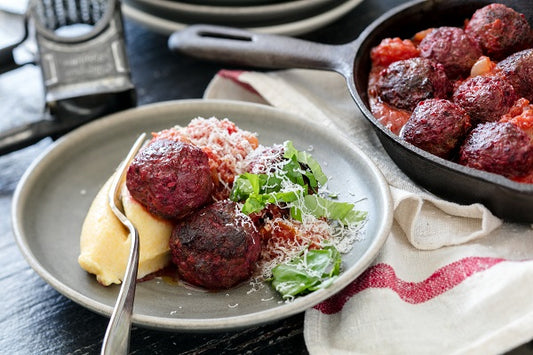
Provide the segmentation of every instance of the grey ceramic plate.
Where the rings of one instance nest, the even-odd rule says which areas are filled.
[[[375,257],[388,235],[392,221],[392,206],[389,188],[380,172],[366,156],[351,143],[336,132],[325,129],[300,118],[266,106],[228,101],[184,100],[150,105],[122,112],[93,122],[61,138],[35,161],[22,178],[16,190],[13,205],[13,226],[18,245],[32,268],[46,281],[62,294],[89,309],[110,316],[119,286],[104,287],[98,284],[93,276],[82,270],[77,263],[80,229],[89,206],[100,187],[127,153],[135,138],[142,132],[158,131],[177,124],[186,125],[194,116],[229,118],[242,128],[258,133],[261,144],[281,143],[290,138],[300,150],[312,147],[312,153],[331,177],[330,189],[339,193],[341,200],[356,202],[357,208],[368,211],[369,219],[363,230],[363,239],[355,243],[352,252],[343,256],[344,269],[340,277],[331,287],[297,299],[290,303],[284,303],[268,285],[259,292],[248,294],[250,287],[247,283],[227,291],[205,293],[155,280],[138,284],[133,319],[135,324],[152,328],[186,331],[210,331],[234,329],[269,322],[304,311],[339,291],[362,273]]]

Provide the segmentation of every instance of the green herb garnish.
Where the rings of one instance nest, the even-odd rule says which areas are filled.
[[[331,220],[338,220],[341,224],[346,225],[357,223],[362,221],[367,217],[367,212],[355,210],[353,204],[345,202],[332,201],[317,195],[306,195],[304,198],[304,203],[301,210],[315,216],[325,217]]]
[[[322,249],[316,250],[307,250],[301,255],[286,263],[279,264],[272,269],[272,284],[276,291],[280,293],[284,299],[291,299],[298,295],[303,295],[322,288],[327,288],[337,279],[340,272],[341,258],[340,254],[336,248],[332,246],[327,246]]]
[[[366,219],[367,213],[355,209],[353,204],[331,200],[337,196],[330,194],[326,195],[318,188],[323,188],[328,180],[317,161],[307,152],[297,151],[292,142],[288,141],[284,144],[283,160],[271,168],[271,172],[264,174],[243,173],[235,179],[230,197],[233,201],[242,202],[242,213],[249,214],[261,211],[270,204],[275,204],[290,208],[291,217],[296,220],[305,223],[310,216],[320,219],[327,219],[336,230],[350,230]],[[277,265],[271,270],[272,276],[270,280],[274,288],[281,294],[284,299],[291,299],[299,295],[303,295],[329,286],[337,279],[340,272],[341,260],[340,252],[330,242],[321,249],[306,249],[297,257],[287,262],[283,262]]]
[[[319,164],[311,155],[306,152],[297,150],[291,141],[286,141],[285,146],[284,158],[290,160],[294,163],[298,163],[294,169],[294,171],[300,171],[300,175],[302,166],[305,169],[303,174],[309,179],[310,186],[316,193],[318,190],[318,184],[325,185],[327,181],[327,176],[323,172]]]
[[[317,218],[325,218],[338,221],[344,225],[357,223],[365,219],[367,213],[354,210],[354,205],[346,202],[339,202],[324,198],[318,195],[318,188],[327,184],[327,177],[323,172],[318,162],[307,152],[298,151],[290,140],[284,144],[284,155],[285,163],[272,174],[257,174],[245,173],[238,176],[234,182],[230,197],[234,201],[244,202],[241,212],[248,214],[261,211],[268,204],[290,203],[291,209],[291,216],[295,219],[301,221],[304,214],[310,214]]]

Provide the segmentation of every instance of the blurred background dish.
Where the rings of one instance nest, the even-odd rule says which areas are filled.
[[[297,0],[280,2],[254,6],[242,6],[200,5],[178,1],[162,0],[128,0],[129,3],[144,11],[160,17],[186,23],[203,23],[218,24],[236,26],[260,26],[275,23],[298,20],[324,11],[339,4],[346,0]]]
[[[243,6],[262,5],[278,3],[288,2],[292,0],[181,0],[183,1],[175,0],[168,0],[170,1],[174,1],[186,3],[206,5],[225,6]]]
[[[363,0],[301,0],[258,6],[237,7],[233,6],[202,6],[188,4],[176,1],[160,0],[122,0],[122,11],[125,17],[161,34],[168,35],[175,31],[180,30],[190,24],[199,23],[214,24],[245,28],[263,33],[290,35],[298,35],[310,32],[331,23],[357,6]]]

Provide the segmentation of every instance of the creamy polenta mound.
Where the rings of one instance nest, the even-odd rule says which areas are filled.
[[[105,286],[121,283],[127,264],[130,248],[130,240],[128,230],[113,213],[108,204],[107,196],[111,185],[112,176],[100,190],[93,201],[83,224],[80,239],[80,253],[78,260],[81,267],[88,272],[95,275],[98,282]],[[170,261],[169,240],[173,226],[171,222],[158,218],[147,212],[145,208],[132,198],[127,189],[123,186],[121,192],[122,203],[127,217],[139,231],[139,255],[138,278],[141,278],[166,266]]]

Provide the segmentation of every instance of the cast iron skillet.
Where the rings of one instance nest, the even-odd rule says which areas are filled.
[[[369,51],[385,37],[409,38],[420,30],[443,25],[462,26],[475,10],[495,1],[481,0],[466,1],[462,0],[415,0],[392,9],[377,19],[361,33],[357,40],[341,45],[328,45],[287,37],[252,33],[237,29],[216,26],[194,25],[171,35],[169,42],[169,49],[203,59],[228,62],[233,64],[269,68],[301,68],[337,71],[345,78],[350,92],[358,107],[373,126],[383,147],[398,166],[416,183],[442,198],[460,203],[483,203],[496,215],[509,221],[533,223],[533,184],[516,183],[502,176],[473,169],[436,157],[402,140],[379,123],[370,111],[367,94],[367,85],[370,66]],[[498,1],[524,14],[533,25],[533,2],[521,0],[504,0]]]

